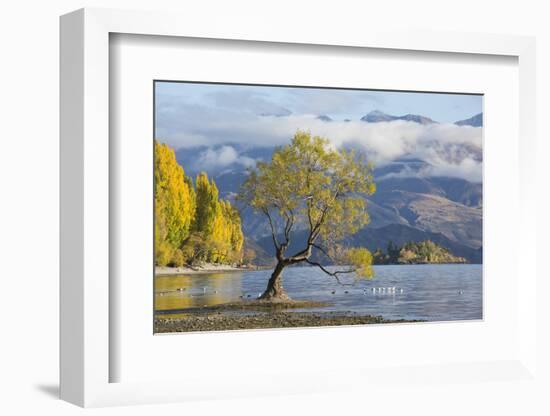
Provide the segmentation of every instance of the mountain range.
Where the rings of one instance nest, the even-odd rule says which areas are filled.
[[[472,263],[482,263],[482,211],[483,201],[482,184],[456,177],[437,174],[427,161],[412,156],[398,158],[373,170],[377,191],[366,200],[370,223],[346,242],[351,245],[363,245],[372,250],[379,248],[385,249],[389,241],[399,245],[412,241],[431,240],[449,250],[453,255],[463,257]],[[251,246],[257,251],[263,251],[259,258],[269,258],[273,251],[268,227],[263,217],[244,207],[241,212],[243,231]],[[245,178],[247,165],[237,161],[209,173],[215,180],[222,198],[233,200]],[[200,165],[201,157],[209,148],[204,146],[183,148],[176,152],[177,160],[189,175],[194,176],[202,170],[209,170]],[[433,124],[437,122],[425,116],[410,114],[399,116],[388,115],[380,111],[372,111],[360,119],[366,123],[394,122],[399,120],[423,124]],[[262,147],[233,143],[229,145],[245,160],[270,160],[275,147]],[[466,153],[477,160],[482,161],[481,148],[469,148],[465,144],[460,148],[452,148],[452,155],[459,158]],[[455,125],[481,128],[484,116],[480,113],[468,119],[457,121]],[[305,224],[298,224],[294,241],[299,243]],[[444,146],[434,141],[433,152],[445,152]],[[323,114],[316,118],[325,122],[332,122],[333,118]],[[278,114],[279,118],[287,114]]]
[[[399,120],[415,122],[421,124],[432,124],[437,122],[428,117],[412,114],[407,114],[402,116],[398,116],[390,115],[378,110],[375,110],[370,112],[366,115],[361,118],[361,121],[372,123],[381,122],[387,122]]]
[[[482,127],[483,123],[483,113],[479,113],[479,114],[467,119],[455,122],[456,125],[462,126],[466,125],[469,126],[478,127]]]

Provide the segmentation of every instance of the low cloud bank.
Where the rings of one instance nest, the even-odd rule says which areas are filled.
[[[175,148],[205,146],[209,148],[202,152],[197,162],[203,165],[205,169],[219,169],[232,165],[252,166],[255,160],[238,153],[237,148],[256,147],[267,147],[286,144],[298,129],[311,131],[312,134],[327,137],[335,147],[350,146],[361,148],[376,166],[382,166],[397,159],[405,157],[414,157],[426,161],[430,166],[431,171],[422,174],[459,177],[476,182],[481,182],[482,162],[482,132],[481,128],[448,124],[435,124],[423,125],[415,122],[399,121],[368,123],[359,120],[327,122],[317,119],[317,115],[275,115],[271,116],[259,115],[234,109],[215,109],[191,105],[180,104],[176,111],[170,108],[160,109],[157,118],[157,137]],[[411,175],[420,173],[411,171]]]
[[[201,152],[198,158],[193,162],[194,166],[199,167],[207,171],[214,171],[221,170],[231,165],[240,165],[244,167],[250,167],[255,165],[255,160],[246,156],[240,155],[234,147],[228,145],[224,145],[216,148],[209,148]]]

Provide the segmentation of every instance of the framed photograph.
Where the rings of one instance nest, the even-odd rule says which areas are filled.
[[[155,220],[155,333],[390,323],[477,320],[483,319],[482,270],[482,237],[483,96],[479,94],[418,92],[161,81],[154,82],[155,113],[154,176]]]
[[[534,167],[534,42],[531,38],[469,34],[382,33],[328,34],[321,27],[304,34],[297,28],[282,33],[273,25],[235,35],[229,26],[204,27],[188,16],[86,9],[61,17],[61,397],[82,407],[380,388],[376,383],[388,369],[405,389],[408,383],[502,380],[523,380],[533,377],[535,366],[536,275],[532,246],[535,236],[533,191],[529,179]],[[512,239],[517,250],[502,262]],[[334,351],[345,351],[345,359],[335,359]]]

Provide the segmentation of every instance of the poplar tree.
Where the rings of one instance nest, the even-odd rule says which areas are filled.
[[[168,263],[174,255],[174,251],[180,249],[184,242],[189,236],[195,213],[195,199],[192,187],[186,179],[184,169],[177,163],[174,151],[167,145],[155,141],[155,166],[154,170],[155,190],[155,242],[158,262],[163,265]]]
[[[198,260],[222,263],[242,261],[242,249],[244,241],[239,213],[229,201],[219,200],[219,192],[214,179],[209,179],[207,174],[203,172],[198,175],[194,187],[192,178],[186,176],[184,170],[177,162],[174,151],[168,146],[155,141],[155,240],[156,264],[161,266],[168,265],[180,266],[186,263],[192,263]]]

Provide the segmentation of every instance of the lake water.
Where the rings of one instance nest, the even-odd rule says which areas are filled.
[[[482,265],[392,265],[390,266],[374,266],[375,276],[372,280],[359,280],[352,286],[342,286],[333,278],[314,267],[297,267],[285,269],[283,277],[283,284],[290,298],[331,302],[329,307],[292,310],[297,312],[312,311],[329,311],[375,315],[380,315],[387,319],[416,319],[434,321],[482,319]],[[203,274],[198,275],[155,277],[155,306],[158,312],[177,309],[177,313],[166,316],[184,316],[186,308],[197,308],[246,299],[256,298],[265,288],[272,270]],[[395,292],[380,289],[395,287]]]

